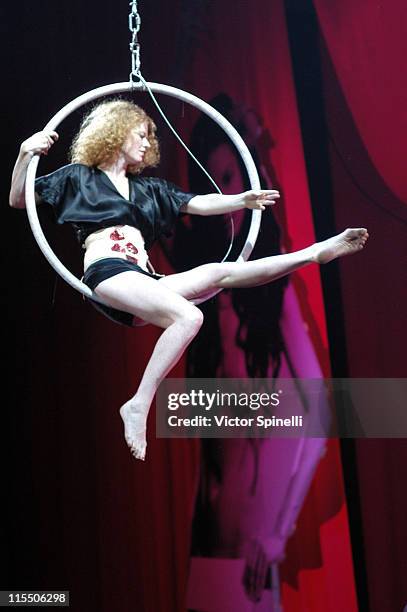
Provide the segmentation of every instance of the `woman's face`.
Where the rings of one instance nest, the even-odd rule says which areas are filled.
[[[139,164],[143,162],[144,156],[147,149],[151,147],[148,137],[148,125],[146,121],[131,130],[126,140],[123,145],[122,150],[128,164],[133,165]]]

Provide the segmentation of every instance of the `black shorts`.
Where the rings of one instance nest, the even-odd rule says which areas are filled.
[[[133,262],[119,258],[105,258],[91,264],[87,269],[82,280],[93,292],[99,283],[122,272],[129,271],[135,271],[157,280],[162,277],[149,273]],[[90,300],[93,306],[114,322],[128,326],[133,327],[133,323],[134,315],[102,304],[93,300]]]

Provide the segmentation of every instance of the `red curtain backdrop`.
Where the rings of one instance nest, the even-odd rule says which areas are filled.
[[[331,137],[330,160],[336,221],[339,228],[351,214],[357,223],[369,227],[371,242],[362,257],[341,263],[343,300],[348,354],[349,375],[355,377],[405,377],[407,372],[405,354],[406,338],[407,260],[407,185],[405,169],[407,123],[405,54],[407,19],[404,2],[398,0],[388,3],[343,1],[339,3],[314,0],[321,29],[324,65],[323,76],[328,127]],[[406,440],[357,440],[357,455],[369,594],[372,611],[402,609],[407,600],[406,568],[407,558],[405,544],[407,537],[406,521],[407,501],[404,479],[406,460]]]
[[[407,202],[407,183],[403,169],[404,163],[407,153],[407,108],[406,104],[407,76],[405,68],[405,42],[407,38],[407,22],[405,4],[402,0],[394,0],[390,3],[378,2],[371,0],[360,2],[344,0],[339,3],[333,3],[328,0],[314,0],[322,32],[335,68],[336,73],[354,121],[373,164],[388,186],[402,201]]]

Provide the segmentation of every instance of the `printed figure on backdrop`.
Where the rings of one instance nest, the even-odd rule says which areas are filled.
[[[272,609],[272,566],[284,558],[284,550],[325,445],[325,439],[237,438],[233,439],[201,439],[201,468],[192,529],[192,553],[189,598],[190,609],[222,610],[223,583],[235,584],[234,610],[245,610],[248,602],[257,602],[256,609]],[[322,378],[322,371],[302,317],[296,293],[289,277],[285,276],[270,284],[261,285],[248,291],[237,289],[224,291],[201,306],[204,316],[203,332],[189,346],[187,359],[187,376],[198,378]],[[243,192],[247,186],[246,174],[238,153],[222,131],[203,115],[196,124],[191,137],[191,146],[224,193]],[[229,241],[231,222],[226,215],[222,217],[195,217],[178,222],[171,253],[174,267],[182,270],[187,261],[197,265],[215,256],[219,258]],[[258,168],[263,188],[281,190],[270,159],[270,150],[275,143],[254,110],[235,104],[227,94],[220,94],[211,102],[238,130],[248,146]],[[267,252],[277,256],[281,253],[281,232],[272,210],[263,215],[260,234],[253,252],[253,258],[262,258]],[[250,219],[250,211],[240,210],[233,215],[236,237],[230,258],[234,258],[243,245]],[[313,418],[299,379],[296,409],[306,424]],[[207,188],[205,177],[191,163],[189,170],[191,190],[202,191]],[[318,410],[329,411],[326,403]],[[202,582],[212,588],[201,589]]]
[[[150,323],[163,329],[136,392],[120,408],[126,441],[135,458],[145,459],[147,416],[158,385],[177,362],[202,325],[202,312],[193,302],[214,289],[249,288],[270,283],[305,265],[326,263],[338,257],[359,252],[367,242],[368,234],[365,228],[349,229],[334,237],[291,254],[270,255],[244,263],[207,263],[196,268],[188,261],[188,271],[163,277],[155,272],[149,262],[148,251],[160,236],[169,234],[180,212],[194,216],[221,215],[230,212],[251,209],[265,210],[278,200],[279,194],[276,189],[247,190],[231,195],[212,194],[198,195],[186,192],[164,179],[140,176],[144,170],[159,163],[159,149],[154,121],[140,107],[125,99],[112,99],[98,104],[86,115],[72,144],[70,163],[36,180],[35,187],[39,202],[44,202],[53,208],[57,223],[71,223],[84,252],[84,281],[108,306],[93,304],[114,321],[131,327],[141,323]],[[23,142],[13,171],[10,199],[11,207],[25,208],[25,183],[27,167],[34,154],[47,154],[58,138],[57,132],[44,130],[33,135]]]

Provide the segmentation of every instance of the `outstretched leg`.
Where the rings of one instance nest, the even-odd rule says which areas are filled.
[[[273,256],[251,261],[238,263],[230,262],[207,264],[186,272],[163,277],[159,282],[192,302],[218,288],[246,288],[265,284],[273,281],[311,263],[327,263],[333,259],[358,252],[363,248],[368,238],[368,233],[365,228],[348,229],[338,235],[296,252]]]

